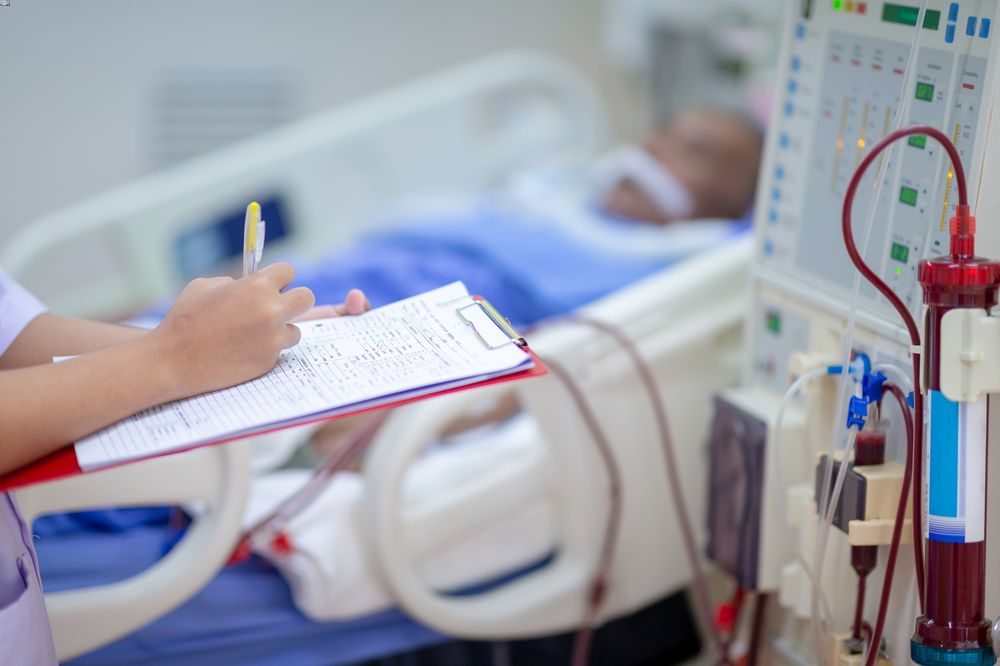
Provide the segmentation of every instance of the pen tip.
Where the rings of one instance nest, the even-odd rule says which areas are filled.
[[[247,210],[250,213],[256,215],[260,213],[260,206],[258,202],[254,201],[248,205]]]

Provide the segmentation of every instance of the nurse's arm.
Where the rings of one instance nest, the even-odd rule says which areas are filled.
[[[130,341],[148,333],[148,329],[117,324],[78,319],[46,313],[34,318],[0,358],[0,370],[17,368],[50,363],[54,357],[74,356],[88,353]],[[371,308],[363,292],[354,289],[348,292],[343,304],[317,306],[295,320],[299,321],[346,315],[357,315]]]
[[[0,474],[11,471],[140,410],[171,398],[171,374],[164,361],[157,358],[156,342],[144,336],[111,348],[94,352],[69,361],[0,371],[0,433]]]
[[[305,314],[315,302],[312,293],[303,287],[285,290],[295,275],[289,265],[276,263],[238,282],[225,278],[195,280],[183,290],[160,325],[153,331],[61,363],[49,363],[0,371],[0,474],[9,472],[138,411],[157,404],[242,383],[271,370],[281,349],[297,344],[301,331],[288,322]],[[33,344],[29,331],[25,328],[14,342]]]
[[[75,356],[117,345],[132,340],[148,332],[144,329],[109,323],[77,319],[46,313],[34,318],[0,358],[0,369],[12,369],[48,363],[56,356]]]

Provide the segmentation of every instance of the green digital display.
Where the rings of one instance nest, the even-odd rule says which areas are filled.
[[[899,200],[902,203],[912,206],[916,206],[918,198],[918,191],[912,187],[902,186],[900,191]]]
[[[935,85],[923,82],[917,82],[915,95],[916,99],[929,102],[933,101]]]
[[[781,315],[777,312],[771,311],[766,314],[765,326],[767,330],[777,335],[780,335],[782,324]]]
[[[926,145],[927,139],[926,135],[911,135],[908,139],[908,145],[909,145],[922,150],[925,149]]]
[[[902,263],[907,263],[910,250],[909,246],[894,242],[891,248],[891,258]],[[898,268],[897,273],[898,275]]]
[[[910,26],[916,26],[919,13],[919,7],[892,3],[885,3],[883,7],[882,16],[882,20],[886,22]],[[923,28],[931,30],[938,30],[940,24],[941,12],[938,10],[926,10],[924,15]]]

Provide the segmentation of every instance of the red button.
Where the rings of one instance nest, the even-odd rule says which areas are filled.
[[[865,2],[859,2],[857,5],[857,12],[860,14],[865,14],[867,9],[867,3]]]

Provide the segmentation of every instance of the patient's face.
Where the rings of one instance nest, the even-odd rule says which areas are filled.
[[[680,114],[652,135],[642,144],[687,190],[693,201],[692,218],[739,218],[748,210],[753,199],[761,147],[759,137],[743,120],[728,112],[712,109],[696,109]],[[661,224],[672,222],[635,183],[626,178],[614,188],[605,202],[604,208],[611,214]]]

